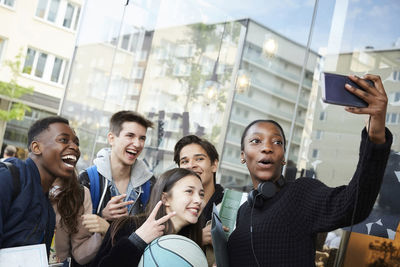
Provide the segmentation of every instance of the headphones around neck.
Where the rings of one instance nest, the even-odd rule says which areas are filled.
[[[254,206],[254,207],[260,209],[263,205],[265,200],[272,198],[279,190],[281,188],[285,185],[285,180],[283,176],[281,175],[278,180],[274,182],[272,181],[268,181],[262,182],[258,184],[257,189],[253,189],[253,190],[249,192],[247,200],[250,207]]]

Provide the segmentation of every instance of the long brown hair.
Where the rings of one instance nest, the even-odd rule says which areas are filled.
[[[61,183],[60,188],[61,189],[59,193],[53,196],[50,196],[50,200],[57,203],[57,211],[60,215],[60,227],[65,226],[66,231],[70,234],[78,233],[78,216],[83,215],[84,188],[79,184],[76,173],[75,171],[70,179],[60,179]]]
[[[134,223],[137,227],[141,225],[162,198],[163,193],[171,194],[171,190],[177,181],[188,176],[194,176],[201,180],[201,178],[194,172],[190,170],[181,168],[175,168],[165,172],[158,178],[156,183],[155,183],[151,193],[150,199],[146,207],[144,214],[124,217],[119,219],[112,223],[110,229],[111,241],[113,246],[115,243],[115,237],[123,225]],[[202,231],[200,219],[194,224],[190,224],[182,228],[177,234],[187,237],[197,243],[201,248],[202,244]],[[164,235],[174,233],[174,228],[172,223],[169,219],[165,224]],[[156,217],[158,219],[166,215],[166,208],[163,204],[158,211]]]

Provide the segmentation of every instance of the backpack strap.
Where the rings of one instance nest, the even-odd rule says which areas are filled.
[[[145,207],[150,197],[150,180],[147,181],[147,182],[142,185],[142,190],[143,192],[140,197],[142,203],[144,207]]]
[[[13,202],[19,194],[21,190],[20,176],[19,171],[16,166],[9,162],[3,162],[10,172],[13,180],[13,188],[12,199],[11,201]]]
[[[90,190],[92,202],[92,213],[95,214],[96,214],[100,199],[100,187],[99,174],[98,174],[96,165],[94,165],[86,169],[90,182]]]

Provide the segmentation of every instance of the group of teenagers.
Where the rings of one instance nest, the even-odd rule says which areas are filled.
[[[59,262],[66,262],[67,258],[72,258],[72,266],[137,266],[147,245],[162,235],[175,234],[186,236],[198,244],[206,254],[210,266],[214,264],[210,221],[213,207],[222,201],[224,190],[216,181],[219,158],[216,148],[208,141],[194,135],[183,136],[176,144],[174,150],[174,160],[178,167],[166,171],[157,178],[147,169],[145,163],[138,158],[144,148],[147,130],[153,123],[134,111],[119,111],[110,118],[110,130],[107,137],[111,148],[100,149],[93,166],[77,174],[76,164],[80,156],[79,139],[67,120],[58,116],[49,117],[36,121],[30,128],[28,134],[29,158],[23,161],[11,157],[0,164],[0,248],[5,248],[45,243],[49,257],[55,254]],[[256,120],[247,125],[242,134],[240,162],[247,167],[253,186],[247,200],[238,210],[236,225],[227,242],[229,266],[315,266],[315,241],[317,233],[330,231],[360,222],[368,216],[378,195],[389,154],[393,136],[385,126],[388,100],[380,76],[368,74],[363,77],[349,76],[351,80],[361,86],[364,91],[346,84],[346,89],[363,99],[369,105],[365,108],[345,107],[349,113],[369,115],[369,124],[362,130],[358,166],[349,184],[333,188],[327,186],[317,179],[302,177],[289,182],[281,175],[285,163],[286,139],[283,129],[276,121],[267,119]],[[99,191],[97,200],[92,199],[93,176]],[[373,80],[373,85],[364,80]]]

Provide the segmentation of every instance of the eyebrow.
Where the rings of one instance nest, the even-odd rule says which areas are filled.
[[[194,189],[195,189],[195,186],[192,186],[188,185],[189,188]],[[200,191],[204,192],[204,189],[200,189]]]
[[[202,156],[207,157],[207,155],[202,153],[198,153],[200,154],[194,154],[194,157],[197,157]],[[179,159],[182,160],[187,158],[189,157],[185,156],[181,158]]]
[[[61,133],[58,135],[56,136],[62,136],[71,137],[70,134],[65,133]],[[78,137],[79,136],[73,135],[76,137],[73,139],[79,142],[80,141]]]
[[[258,132],[254,132],[250,134],[249,135],[249,136],[258,135],[264,135],[264,133]],[[280,133],[273,133],[270,135],[274,136],[278,136],[283,138],[282,134]]]

